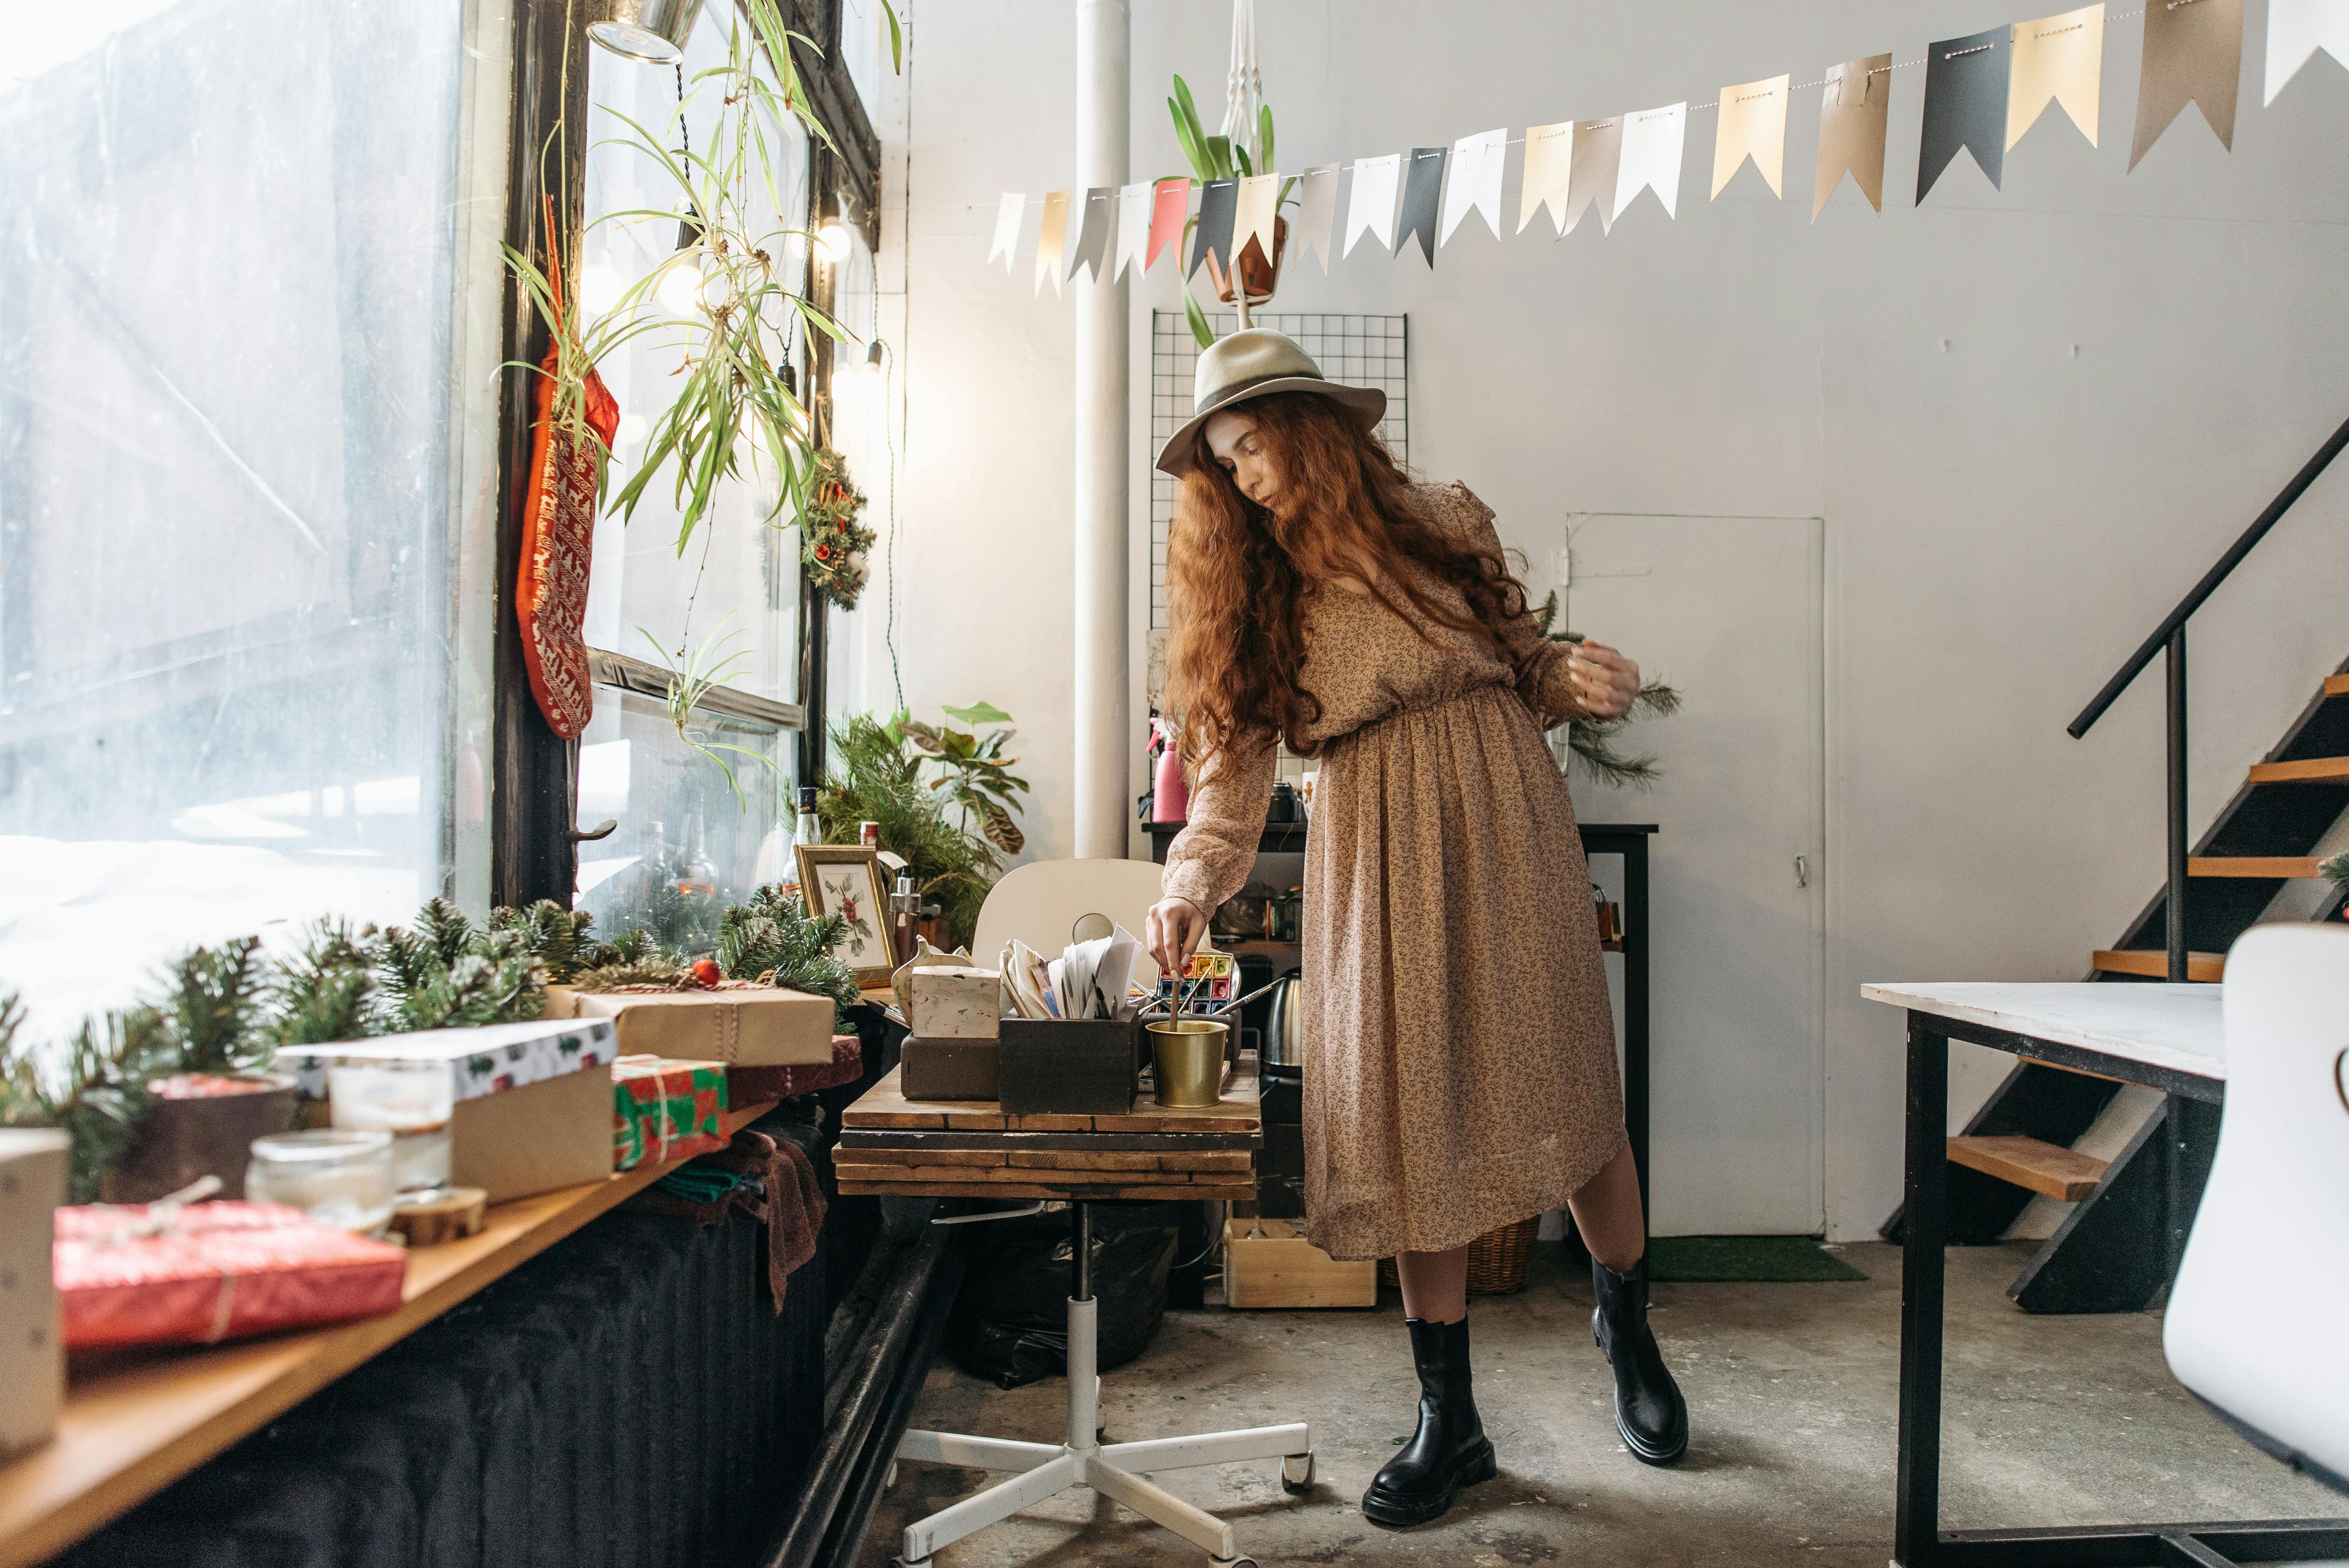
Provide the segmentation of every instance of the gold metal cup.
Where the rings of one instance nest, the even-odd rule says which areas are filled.
[[[1228,1026],[1220,1021],[1186,1018],[1151,1022],[1145,1026],[1152,1040],[1155,1081],[1154,1103],[1164,1109],[1206,1109],[1219,1104]]]

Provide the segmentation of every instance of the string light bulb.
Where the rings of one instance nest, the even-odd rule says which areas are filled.
[[[850,254],[850,243],[847,231],[836,218],[825,220],[816,232],[816,248],[824,261],[836,265]]]

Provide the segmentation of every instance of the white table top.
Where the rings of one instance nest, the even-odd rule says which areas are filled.
[[[1864,985],[1864,998],[2221,1081],[2226,1078],[2220,984],[2190,984],[1935,982]]]

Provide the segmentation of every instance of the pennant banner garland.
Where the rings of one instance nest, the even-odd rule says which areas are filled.
[[[1420,240],[1428,266],[1433,265],[1439,201],[1449,150],[1444,148],[1414,148],[1411,154],[1400,223],[1402,231],[1393,244],[1397,255],[1414,236]]]
[[[1118,215],[1113,278],[1123,278],[1130,263],[1136,274],[1145,270],[1144,253],[1152,213],[1151,185],[1147,181],[1126,185],[1118,191],[1117,211]]]
[[[2014,148],[2051,101],[2059,102],[2092,146],[2097,145],[2102,57],[2106,6],[2101,2],[2075,11],[2014,26],[2012,30],[2013,53],[2005,147]]]
[[[1361,233],[1370,232],[1377,238],[1382,250],[1393,246],[1393,217],[1399,187],[1401,155],[1390,154],[1356,160],[1351,186],[1344,253],[1350,256]]]
[[[1041,284],[1049,276],[1057,296],[1062,292],[1061,264],[1065,242],[1068,207],[1071,191],[1050,191],[1044,197],[1043,216],[1040,233],[1032,292],[1040,295]]]
[[[1296,177],[1271,170],[1197,183],[1181,177],[1043,195],[1031,294],[1090,270],[1096,284],[1146,273],[1171,246],[1187,281],[1212,257],[1222,275],[1250,248],[1278,266],[1284,187],[1294,192],[1293,250],[1318,255],[1324,274],[1367,235],[1394,257],[1416,242],[1428,266],[1474,213],[1499,238],[1509,148],[1524,146],[1514,233],[1522,235],[1545,209],[1561,240],[1594,211],[1603,234],[1649,190],[1675,220],[1691,106],[1684,101],[1638,112],[1469,134],[1451,144],[1313,165]],[[1749,161],[1774,195],[1783,201],[1791,97],[1821,87],[1812,222],[1816,222],[1847,176],[1881,213],[1894,72],[1923,66],[1915,201],[1921,205],[1961,152],[1970,154],[1993,189],[2003,189],[2003,158],[2057,105],[2093,148],[2099,146],[2106,25],[2141,17],[2143,38],[2128,167],[2132,170],[2191,103],[2224,148],[2231,150],[2241,67],[2245,0],[2155,0],[2116,15],[2098,3],[1930,45],[1920,59],[1878,52],[1828,67],[1819,80],[1793,84],[1791,71],[1721,88],[1715,102],[1692,106],[1715,114],[1710,199],[1717,201]],[[2349,0],[2267,0],[2262,102],[2271,104],[2319,52],[2349,69]],[[1030,198],[1002,193],[986,260],[1013,273]],[[1352,171],[1340,246],[1340,177]],[[1195,224],[1186,260],[1182,253],[1186,224]]]
[[[1444,195],[1440,239],[1446,243],[1469,211],[1481,211],[1495,238],[1499,237],[1499,209],[1508,136],[1506,127],[1462,139],[1454,144],[1450,159],[1450,180]]]
[[[1178,246],[1187,217],[1191,181],[1186,178],[1168,178],[1156,182],[1152,203],[1146,252],[1143,263],[1143,271],[1154,264],[1158,255],[1170,244]]]
[[[1620,162],[1623,124],[1621,116],[1603,120],[1579,122],[1574,125],[1567,214],[1561,234],[1573,229],[1585,211],[1596,208],[1603,232],[1611,231]]]
[[[1003,261],[1007,275],[1010,275],[1026,201],[1024,193],[1005,193],[1001,199],[992,245],[988,259],[989,265],[999,256]]]
[[[1569,122],[1527,128],[1519,215],[1516,232],[1522,232],[1540,208],[1547,206],[1558,233],[1566,229],[1574,126]]]
[[[1079,240],[1069,260],[1066,275],[1072,281],[1080,270],[1090,267],[1095,282],[1102,281],[1114,222],[1117,189],[1113,188],[1091,188],[1082,192]]]
[[[1815,222],[1847,172],[1880,213],[1891,89],[1891,56],[1888,53],[1848,61],[1829,69],[1825,85],[1813,215]]]
[[[1619,219],[1643,189],[1653,189],[1670,216],[1676,216],[1676,201],[1683,150],[1687,107],[1684,102],[1622,117],[1619,168],[1617,176],[1613,218]]]
[[[1783,74],[1771,79],[1723,88],[1720,98],[1712,192],[1715,200],[1750,156],[1775,195],[1783,199],[1784,153],[1791,74]]]
[[[1330,268],[1336,207],[1339,165],[1333,163],[1309,169],[1302,178],[1299,226],[1300,255],[1308,249],[1318,253],[1325,275]]]
[[[2243,0],[2195,0],[2191,5],[2170,5],[2155,0],[2147,7],[2138,103],[2129,165],[2132,170],[2189,101],[2195,103],[2223,146],[2230,150],[2240,67]]]
[[[2319,49],[2332,55],[2335,62],[2349,67],[2349,0],[2269,0],[2263,103],[2271,105],[2281,89]]]

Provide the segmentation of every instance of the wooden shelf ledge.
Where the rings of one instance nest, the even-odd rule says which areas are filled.
[[[2189,876],[2197,878],[2298,879],[2317,877],[2318,856],[2294,857],[2197,857],[2189,859]]]
[[[2096,950],[2092,956],[2092,969],[2095,972],[2167,979],[2168,957],[2164,950]],[[2188,978],[2190,983],[2220,983],[2223,979],[2225,954],[2197,952],[2189,954]]]
[[[2249,771],[2249,782],[2258,784],[2349,782],[2349,757],[2334,757],[2252,765]]]
[[[2108,1162],[2044,1140],[2024,1136],[1953,1136],[1947,1140],[1947,1158],[1952,1162],[2054,1199],[2076,1202],[2088,1197],[2103,1180]]]

